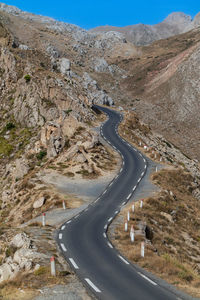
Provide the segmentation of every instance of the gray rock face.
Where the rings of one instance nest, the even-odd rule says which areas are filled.
[[[47,258],[47,256],[41,253],[35,251],[37,250],[37,249],[31,240],[26,233],[19,233],[11,240],[10,245],[16,248],[18,248],[17,249],[14,254],[13,259],[12,257],[8,257],[5,261],[0,267],[0,282],[14,278],[21,271],[30,271],[35,264],[36,264],[38,259]]]
[[[113,72],[112,67],[108,65],[107,61],[103,58],[97,58],[95,59],[94,59],[93,63],[94,67],[94,71],[99,73],[104,72],[112,73]]]
[[[86,90],[87,90],[89,101],[92,103],[106,105],[111,106],[115,103],[114,102],[111,97],[108,96],[104,91],[100,90],[98,86],[96,81],[91,78],[88,73],[85,72],[83,76],[83,85]]]
[[[114,44],[125,43],[126,43],[126,39],[124,35],[122,33],[115,31],[108,31],[103,33],[98,36],[95,42],[95,46],[96,48],[105,50],[106,49],[110,49]]]
[[[61,58],[59,61],[59,66],[60,72],[64,75],[68,75],[69,71],[70,71],[71,65],[70,60],[69,60],[65,58]]]
[[[17,248],[29,248],[31,244],[31,241],[29,237],[24,233],[20,233],[15,236],[14,237],[11,241],[10,244],[11,245]]]

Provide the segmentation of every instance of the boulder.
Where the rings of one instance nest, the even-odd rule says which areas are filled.
[[[71,68],[71,64],[70,60],[69,60],[65,58],[61,58],[59,61],[59,68],[60,72],[64,75],[69,75],[69,72]]]
[[[11,245],[17,248],[30,248],[31,243],[31,239],[25,234],[27,233],[20,233],[18,234],[11,240],[10,245]]]
[[[44,254],[36,252],[30,249],[26,249],[22,248],[18,250],[14,253],[13,262],[18,264],[19,265],[21,269],[28,269],[30,270],[32,266],[32,262],[35,260],[43,258],[44,258],[48,257]]]
[[[20,270],[20,269],[19,265],[15,263],[11,260],[7,262],[0,266],[0,282],[14,278]]]
[[[41,197],[33,203],[33,208],[36,209],[42,207],[44,204],[46,199],[44,198],[46,197]]]
[[[71,147],[70,148],[67,152],[65,156],[66,156],[67,159],[70,159],[75,156],[76,153],[78,153],[79,149],[77,145],[75,145]]]
[[[41,145],[45,148],[47,148],[47,156],[50,157],[56,157],[62,150],[65,144],[65,140],[61,127],[58,123],[54,122],[48,122],[45,126],[41,131]]]
[[[79,154],[75,159],[75,161],[79,163],[83,163],[87,161],[86,157],[82,154]]]

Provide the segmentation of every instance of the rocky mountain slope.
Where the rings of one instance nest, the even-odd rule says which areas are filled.
[[[92,29],[91,28],[91,32],[106,32],[113,31],[122,33],[127,39],[129,41],[136,45],[142,46],[143,45],[147,45],[157,40],[168,38],[168,37],[183,33],[193,29],[199,26],[200,24],[199,14],[198,13],[192,21],[191,16],[185,14],[180,12],[176,12],[178,13],[173,13],[168,16],[164,21],[158,24],[154,25],[147,25],[143,24],[131,25],[123,27],[107,26],[102,26]]]

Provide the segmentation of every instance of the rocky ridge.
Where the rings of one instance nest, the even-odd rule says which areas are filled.
[[[194,29],[200,25],[199,17],[198,13],[192,20],[191,16],[185,14],[181,12],[174,12],[167,17],[164,21],[158,24],[154,25],[147,25],[143,24],[131,25],[123,27],[106,26],[102,26],[92,29],[91,28],[91,32],[96,33],[103,32],[103,33],[112,31],[113,32],[118,32],[123,33],[126,39],[134,44],[139,46],[148,45],[155,41],[162,39],[165,39],[171,36],[177,35],[188,31]]]

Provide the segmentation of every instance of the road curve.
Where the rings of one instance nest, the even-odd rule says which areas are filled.
[[[102,107],[95,106],[108,115],[109,119],[101,126],[101,133],[105,140],[109,142],[115,150],[121,154],[122,160],[122,165],[118,174],[101,195],[81,213],[70,220],[65,222],[60,228],[57,237],[57,241],[64,257],[70,264],[80,279],[84,284],[93,294],[97,299],[112,300],[128,300],[132,299],[137,300],[161,300],[178,299],[176,295],[142,273],[123,257],[112,245],[107,237],[107,230],[114,217],[119,213],[121,208],[131,197],[145,173],[147,167],[147,163],[145,159],[141,154],[118,135],[117,128],[122,118],[120,114],[112,110]]]

